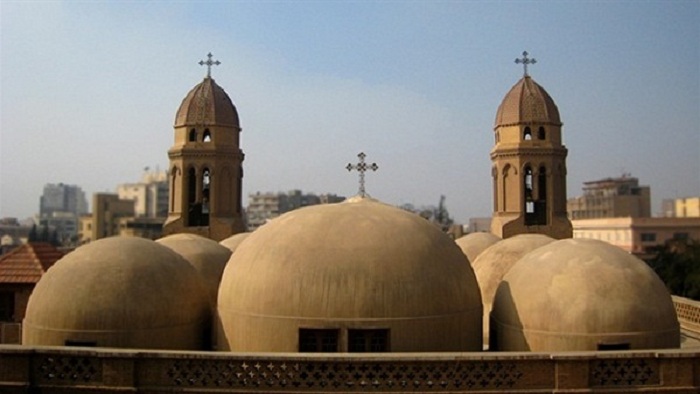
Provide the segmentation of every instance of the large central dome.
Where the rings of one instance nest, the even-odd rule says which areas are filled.
[[[561,126],[560,118],[558,109],[553,100],[543,87],[533,81],[531,77],[525,76],[512,87],[503,100],[498,109],[495,122],[495,127],[505,126],[517,124],[530,123],[550,124],[552,125]]]
[[[342,338],[348,330],[383,329],[390,333],[390,351],[475,351],[481,349],[481,297],[473,270],[456,244],[435,226],[419,216],[367,198],[354,198],[343,203],[319,205],[295,210],[275,219],[256,230],[238,247],[225,269],[219,292],[218,310],[222,325],[220,345],[234,351],[259,351],[294,352],[300,350],[299,329],[324,329],[337,330]]]
[[[237,111],[232,101],[223,88],[216,84],[212,78],[206,77],[203,81],[192,89],[183,100],[177,112],[174,127],[187,126],[220,125],[239,127],[239,119]]]

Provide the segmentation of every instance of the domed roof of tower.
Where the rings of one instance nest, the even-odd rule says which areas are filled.
[[[549,243],[521,258],[505,276],[496,293],[491,314],[491,338],[492,350],[514,351],[575,351],[597,350],[612,346],[630,349],[677,348],[680,344],[679,324],[671,297],[664,284],[649,266],[641,260],[617,247],[602,241],[587,239],[566,239]]]
[[[321,327],[340,330],[381,328],[390,330],[390,351],[476,351],[482,348],[481,325],[482,313],[481,298],[474,274],[464,255],[451,238],[420,216],[369,198],[351,198],[341,203],[316,205],[288,212],[254,231],[239,245],[226,267],[219,291],[218,310],[224,337],[219,339],[220,346],[226,342],[232,351],[298,352],[300,328]]]
[[[525,76],[516,83],[506,95],[500,105],[497,112],[495,122],[495,127],[526,123],[534,123],[547,124],[561,126],[561,122],[558,109],[554,101],[542,86],[538,84],[529,76]]]
[[[23,325],[23,345],[65,346],[71,343],[104,347],[197,350],[203,348],[212,317],[205,287],[192,266],[176,252],[153,241],[135,237],[110,237],[81,246],[58,261],[43,275],[30,296]]]
[[[224,89],[215,83],[214,79],[210,77],[206,77],[203,81],[192,89],[183,100],[177,112],[174,126],[193,126],[218,125],[239,127],[239,119],[237,111],[232,101]]]

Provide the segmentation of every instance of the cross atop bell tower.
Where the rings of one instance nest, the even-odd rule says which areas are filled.
[[[523,58],[516,58],[515,61],[516,64],[523,64],[524,70],[524,76],[528,76],[528,65],[531,64],[536,64],[537,60],[533,58],[532,59],[528,58],[529,53],[525,50],[522,54]]]
[[[201,66],[206,65],[207,67],[207,78],[211,78],[211,69],[212,65],[216,65],[217,66],[221,64],[221,62],[217,60],[213,62],[212,58],[213,56],[211,52],[209,52],[207,56],[208,58],[208,61],[200,60],[198,64]]]

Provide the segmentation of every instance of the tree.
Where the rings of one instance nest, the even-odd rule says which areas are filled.
[[[672,294],[697,300],[700,300],[700,242],[689,239],[673,239],[668,241],[663,245],[649,249],[655,256],[647,262],[651,267],[659,276],[666,285]]]
[[[37,242],[38,240],[38,233],[36,224],[33,224],[31,229],[28,235],[28,242]]]

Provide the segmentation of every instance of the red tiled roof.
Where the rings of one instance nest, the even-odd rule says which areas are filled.
[[[37,283],[43,274],[58,260],[63,257],[63,253],[50,244],[41,242],[29,243],[20,246],[0,257],[0,283]]]

